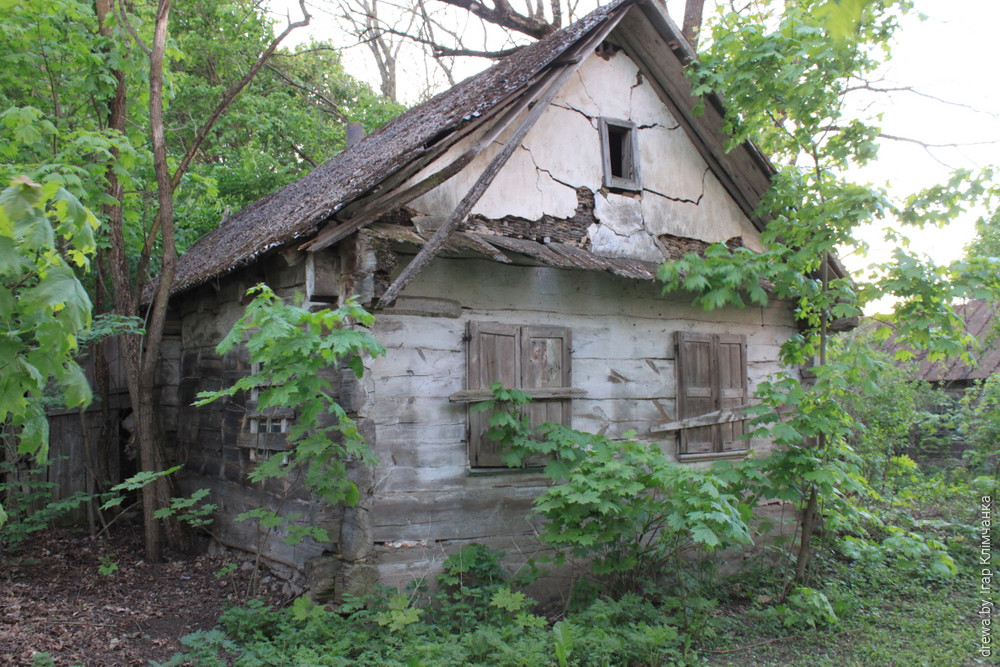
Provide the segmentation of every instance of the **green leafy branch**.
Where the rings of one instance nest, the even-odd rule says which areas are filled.
[[[85,270],[95,249],[94,232],[98,225],[96,218],[71,194],[56,182],[39,184],[26,177],[17,177],[0,195],[0,425],[9,425],[16,435],[19,453],[33,455],[40,464],[46,462],[48,447],[48,423],[42,401],[50,381],[54,381],[60,393],[60,400],[69,408],[87,405],[91,399],[90,387],[74,358],[77,347],[77,336],[87,331],[91,321],[91,303],[73,268]]]
[[[312,312],[299,306],[286,303],[265,285],[257,285],[247,292],[254,297],[245,312],[217,348],[219,354],[230,353],[237,345],[245,344],[258,372],[239,379],[233,385],[215,392],[201,392],[195,405],[203,405],[244,392],[257,392],[260,412],[276,408],[292,408],[298,415],[288,432],[288,464],[283,457],[273,457],[257,466],[248,476],[255,482],[288,475],[292,469],[304,469],[306,486],[319,496],[333,502],[357,503],[361,493],[347,475],[346,462],[351,459],[372,463],[374,458],[353,420],[336,401],[328,374],[343,364],[360,378],[364,371],[363,357],[384,354],[384,349],[370,334],[353,326],[370,327],[375,319],[352,299],[335,310],[328,309]]]

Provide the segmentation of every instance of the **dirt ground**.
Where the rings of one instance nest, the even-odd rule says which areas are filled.
[[[149,665],[149,660],[166,661],[181,647],[177,639],[196,630],[213,628],[220,612],[229,604],[246,601],[252,568],[249,563],[236,564],[232,559],[216,556],[185,557],[168,553],[164,563],[152,564],[143,560],[139,527],[125,527],[97,540],[78,530],[56,530],[32,535],[26,543],[14,552],[0,551],[0,665],[32,665],[37,653],[46,653],[56,665],[82,665],[86,667]],[[261,580],[261,594],[276,603],[281,603],[281,582],[265,574]],[[102,564],[117,563],[115,572],[100,574]]]

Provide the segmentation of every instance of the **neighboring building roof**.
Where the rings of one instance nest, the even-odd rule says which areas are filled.
[[[967,365],[960,359],[934,362],[928,361],[924,351],[916,352],[916,356],[911,360],[915,367],[913,379],[921,381],[936,382],[952,382],[984,379],[1000,371],[1000,340],[997,336],[998,306],[982,299],[975,299],[956,307],[956,311],[965,323],[965,331],[978,340],[978,348],[972,351],[978,363],[975,367]],[[882,348],[892,354],[904,348],[890,339]]]
[[[197,242],[179,259],[171,292],[179,293],[242,266],[277,248],[313,236],[336,212],[379,187],[404,167],[430,154],[443,139],[508,103],[515,96],[529,87],[547,68],[559,63],[560,56],[617,12],[640,11],[626,28],[629,39],[647,39],[670,52],[653,65],[669,79],[670,97],[677,114],[727,189],[760,229],[764,223],[752,215],[775,170],[754,146],[748,143],[727,152],[721,124],[721,102],[712,96],[704,114],[696,117],[691,111],[699,101],[690,95],[690,88],[681,70],[694,52],[654,0],[615,0],[569,26],[523,48],[489,68],[397,117],[350,149],[341,152],[305,176],[237,212]],[[581,268],[603,268],[622,275],[650,277],[656,270],[627,261],[596,260],[588,264],[577,256],[571,263]],[[519,252],[508,243],[501,242],[507,250]],[[549,256],[542,252],[526,254]]]

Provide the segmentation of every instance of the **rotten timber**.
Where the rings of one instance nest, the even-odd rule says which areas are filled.
[[[698,416],[673,421],[655,426],[650,429],[650,433],[665,433],[679,431],[684,429],[702,427],[738,421],[746,419],[745,409],[750,406],[745,405],[735,408],[718,410]]]
[[[439,228],[414,259],[400,274],[381,297],[376,307],[383,308],[394,301],[404,289],[434,257],[444,244],[447,238],[464,220],[528,133],[548,107],[569,76],[576,71],[586,54],[596,48],[621,21],[622,14],[616,14],[595,27],[590,36],[578,44],[568,53],[556,61],[551,80],[533,101],[531,110],[460,202],[446,223]]]

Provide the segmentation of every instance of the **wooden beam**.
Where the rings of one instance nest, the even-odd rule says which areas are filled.
[[[375,198],[368,203],[351,218],[334,227],[328,227],[311,240],[299,247],[312,252],[320,251],[375,221],[380,217],[402,206],[434,189],[460,172],[491,144],[549,83],[559,70],[548,70],[521,97],[516,99],[497,121],[486,130],[475,144],[447,165],[410,187]],[[417,173],[419,169],[409,175]]]
[[[702,427],[742,420],[747,418],[744,412],[745,408],[750,407],[745,405],[738,408],[719,410],[701,415],[662,424],[650,428],[650,433],[672,432],[690,428]]]
[[[543,388],[533,388],[520,390],[530,395],[532,399],[563,399],[584,398],[587,393],[585,389],[566,387],[547,387]],[[450,402],[457,403],[476,403],[494,399],[493,392],[489,389],[478,389],[474,390],[463,390],[453,393],[448,397]]]
[[[619,11],[594,28],[590,36],[576,45],[571,52],[559,60],[562,64],[553,68],[553,76],[527,115],[460,202],[447,222],[440,227],[418,254],[404,269],[378,301],[376,308],[382,308],[393,302],[405,288],[434,257],[444,244],[447,238],[465,218],[521,143],[523,139],[548,107],[569,76],[575,72],[584,59],[584,55],[596,48],[619,22],[624,13]]]

